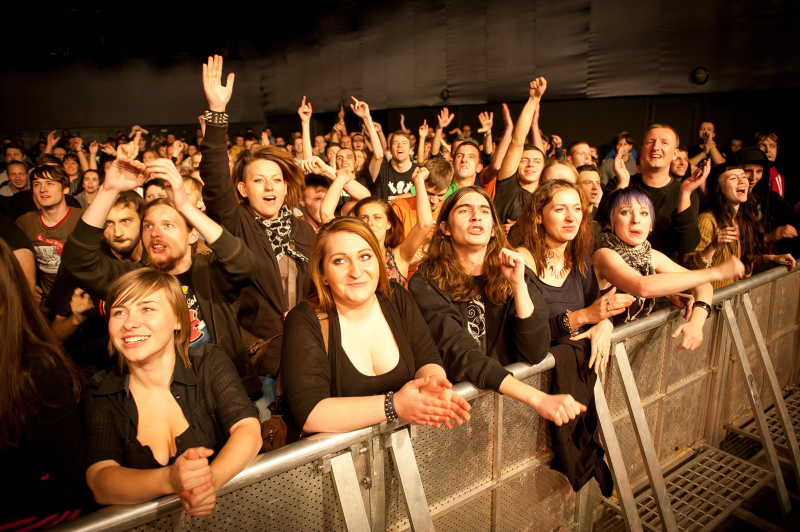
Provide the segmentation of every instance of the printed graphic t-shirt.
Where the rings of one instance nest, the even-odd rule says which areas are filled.
[[[201,313],[201,309],[195,292],[192,283],[192,274],[193,264],[185,273],[176,275],[187,303],[189,310],[191,329],[190,342],[190,346],[197,346],[210,342],[208,329]]]

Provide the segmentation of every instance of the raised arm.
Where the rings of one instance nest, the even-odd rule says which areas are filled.
[[[313,156],[313,151],[310,132],[310,121],[312,114],[312,106],[310,102],[306,103],[306,97],[304,96],[300,107],[298,110],[298,115],[300,116],[302,128],[303,146],[303,159],[307,159]]]
[[[433,226],[433,218],[426,188],[425,181],[429,177],[429,172],[425,167],[419,166],[414,171],[412,175],[416,194],[417,222],[412,228],[402,243],[398,247],[398,267],[406,277],[408,273],[408,267],[413,260],[417,249],[424,244],[425,239]]]
[[[89,144],[89,159],[88,161],[89,169],[93,170],[97,170],[97,155],[99,148],[97,141],[96,140]]]
[[[419,136],[420,140],[417,147],[417,163],[421,165],[425,164],[426,161],[424,151],[425,145],[425,141],[428,135],[429,127],[427,124],[427,120],[424,120],[424,124],[420,126],[419,131]]]
[[[328,222],[335,217],[335,211],[343,190],[348,183],[355,179],[355,174],[347,169],[340,169],[336,171],[336,175],[326,193],[320,205],[320,218],[323,224]]]
[[[506,179],[515,175],[519,166],[528,130],[530,129],[534,114],[540,100],[546,89],[547,83],[543,77],[539,77],[530,83],[529,92],[529,98],[524,107],[515,125],[510,144],[502,163],[498,175],[498,180]]]
[[[482,184],[485,185],[497,177],[500,167],[510,145],[514,127],[514,124],[511,118],[507,104],[503,103],[503,115],[505,127],[503,134],[498,142],[489,165],[481,174]]]
[[[479,115],[479,119],[481,126],[477,131],[479,133],[484,133],[483,153],[491,156],[493,148],[492,134],[493,120],[493,112],[484,112]]]
[[[235,228],[237,221],[238,202],[235,189],[231,177],[225,135],[227,131],[227,123],[219,125],[212,118],[212,123],[207,123],[200,149],[202,156],[199,169],[204,181],[203,196],[207,215],[232,233],[236,233]],[[226,87],[221,85],[223,61],[220,56],[209,57],[208,64],[203,64],[203,88],[209,105],[208,109],[214,113],[223,113],[231,97],[235,74],[229,74]]]
[[[369,107],[367,103],[356,99],[355,97],[351,97],[354,103],[351,106],[352,111],[360,118],[362,119],[367,130],[374,149],[372,156],[369,162],[369,171],[373,181],[378,177],[384,154],[379,138],[371,118]]]
[[[539,120],[541,105],[536,108],[531,126],[532,136],[533,145],[540,149],[544,155],[546,152],[541,134],[541,131],[539,127]]]
[[[446,106],[439,112],[437,125],[432,142],[431,153],[430,151],[432,157],[439,154],[440,149],[442,142],[442,136],[444,128],[448,127],[454,118],[454,114],[451,114]]]

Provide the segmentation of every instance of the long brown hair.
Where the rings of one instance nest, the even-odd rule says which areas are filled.
[[[191,366],[188,355],[188,350],[191,334],[191,326],[188,307],[179,282],[175,276],[153,267],[144,267],[127,273],[114,282],[108,293],[106,301],[106,307],[110,313],[114,307],[122,305],[127,302],[141,299],[159,291],[163,291],[166,299],[180,324],[180,329],[175,331],[174,338],[175,353],[186,367]],[[124,368],[127,364],[125,357],[118,352],[109,338],[108,350],[110,356],[117,355],[120,369]]]
[[[322,226],[317,234],[315,243],[310,256],[309,266],[311,281],[306,301],[314,308],[322,312],[329,312],[333,307],[335,303],[330,287],[323,282],[324,274],[324,262],[327,252],[328,241],[333,233],[346,232],[358,235],[368,243],[380,265],[377,291],[383,293],[387,298],[391,296],[390,280],[385,266],[382,259],[383,255],[379,244],[373,232],[363,221],[353,217],[337,217]]]
[[[467,273],[461,264],[460,259],[453,247],[450,237],[444,234],[442,226],[449,223],[449,216],[461,197],[470,192],[478,193],[486,199],[491,211],[492,222],[491,236],[488,244],[483,267],[485,297],[491,304],[502,305],[512,293],[510,282],[502,275],[499,256],[501,249],[509,247],[499,219],[491,199],[481,187],[471,186],[458,189],[445,200],[439,215],[439,222],[435,228],[426,256],[421,262],[418,270],[437,288],[450,294],[454,301],[470,301],[480,294],[473,277]]]
[[[241,152],[233,168],[233,183],[245,182],[245,170],[248,165],[257,160],[265,160],[275,162],[282,172],[283,178],[287,185],[287,190],[284,202],[291,210],[299,207],[300,199],[305,190],[305,183],[304,174],[289,152],[282,148],[270,146],[265,146],[253,153],[250,149]],[[238,193],[242,202],[248,203],[248,199],[243,197]]]
[[[81,380],[72,360],[65,354],[34,299],[25,276],[14,254],[4,241],[0,239],[0,328],[3,336],[0,345],[0,434],[0,450],[17,447],[24,442],[26,430],[43,405],[48,406],[44,398],[45,390],[37,390],[32,374],[34,366],[44,367],[47,372],[58,372],[60,378],[66,378],[73,391],[75,403],[80,398]],[[67,373],[62,377],[64,367]]]
[[[360,209],[366,205],[372,204],[376,204],[381,206],[390,225],[384,237],[384,247],[391,249],[396,247],[401,243],[403,230],[401,224],[394,211],[386,200],[373,196],[369,196],[358,201],[351,210],[351,216],[360,217]]]
[[[575,190],[579,196],[583,215],[575,238],[567,243],[564,255],[564,269],[571,269],[577,265],[580,275],[585,276],[588,269],[585,257],[592,252],[593,240],[592,218],[588,216],[588,203],[582,189],[577,185],[561,179],[547,181],[539,186],[524,205],[516,224],[513,234],[510,238],[510,242],[513,247],[524,247],[531,253],[536,267],[536,273],[539,278],[544,278],[546,266],[546,257],[553,255],[547,243],[543,217],[545,207],[552,202],[555,195],[562,190]]]

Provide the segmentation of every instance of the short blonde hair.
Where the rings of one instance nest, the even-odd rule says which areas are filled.
[[[191,326],[188,307],[181,287],[176,277],[165,272],[152,267],[144,267],[127,273],[114,282],[108,293],[105,303],[106,312],[110,312],[112,308],[122,305],[127,302],[141,299],[162,290],[177,319],[181,329],[175,331],[174,338],[175,352],[186,368],[191,366],[188,354],[191,332]],[[118,352],[109,338],[108,350],[110,356],[118,355],[120,370],[127,366],[127,360]]]
[[[352,233],[359,236],[368,243],[380,265],[377,291],[381,292],[387,297],[391,297],[390,279],[382,259],[383,255],[378,242],[374,234],[364,221],[352,217],[337,217],[322,226],[317,234],[316,241],[310,257],[310,276],[313,282],[310,286],[307,300],[311,306],[322,312],[329,312],[333,307],[335,303],[330,287],[323,282],[324,274],[323,264],[327,253],[327,248],[330,235],[342,232]]]

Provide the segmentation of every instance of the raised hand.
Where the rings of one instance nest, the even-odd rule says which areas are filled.
[[[739,232],[738,227],[734,226],[735,227],[727,227],[720,229],[714,239],[716,246],[719,247],[727,243],[736,242],[739,238]]]
[[[105,176],[102,187],[107,190],[119,193],[137,188],[142,186],[146,180],[144,173],[147,168],[144,163],[131,159],[117,159],[109,168]]]
[[[373,126],[376,132],[378,133],[382,132],[382,127],[380,123],[378,122],[373,122]]]
[[[74,137],[70,138],[69,143],[71,151],[76,152],[80,151],[82,149],[83,143],[82,139],[79,137]]]
[[[711,167],[711,160],[705,160],[702,165],[698,166],[693,172],[691,176],[685,179],[681,183],[681,192],[686,192],[691,193],[705,183],[707,178],[709,175]]]
[[[371,120],[369,107],[366,102],[357,100],[353,95],[351,97],[354,103],[350,105],[351,108],[355,115],[364,120]]]
[[[70,308],[78,324],[85,322],[88,318],[85,314],[91,310],[94,306],[89,295],[79,288],[75,288],[70,303]]]
[[[345,115],[345,111],[343,107],[344,106],[340,106],[340,110],[337,115],[338,117],[338,122],[344,122]]]
[[[267,132],[262,132],[261,137],[261,145],[264,146],[269,146],[270,144],[269,140],[269,136]]]
[[[199,115],[198,120],[200,125],[201,131],[202,136],[206,136],[205,135],[206,126],[205,115]]]
[[[505,248],[500,251],[499,257],[501,268],[501,272],[506,279],[513,285],[525,284],[524,276],[525,268],[525,262],[523,256],[518,252]]]
[[[326,175],[330,177],[336,176],[333,168],[325,163],[319,156],[313,156],[301,162],[301,166],[304,171],[308,173],[312,173],[318,175]]]
[[[441,129],[448,127],[453,120],[455,115],[450,113],[448,108],[444,107],[438,116],[438,128]]]
[[[309,123],[312,115],[312,107],[310,102],[306,103],[306,96],[303,96],[302,100],[301,105],[298,110],[298,114],[303,124]]]
[[[228,74],[226,86],[222,86],[221,81],[223,62],[222,56],[216,55],[208,58],[208,64],[203,64],[203,84],[204,90],[209,106],[209,110],[217,112],[223,112],[231,98],[235,75],[232,73]]]
[[[166,185],[165,190],[179,212],[182,212],[185,207],[193,205],[189,199],[183,186],[182,177],[173,163],[168,159],[156,159],[146,164],[146,171],[148,178],[159,178],[164,180]]]
[[[552,145],[556,148],[558,148],[562,146],[563,142],[560,136],[556,135],[552,135],[551,137],[551,141]]]
[[[627,168],[623,158],[624,154],[622,150],[621,150],[616,153],[613,169],[618,180],[618,188],[626,188],[630,182],[630,173]],[[554,135],[553,138],[557,138]]]
[[[514,125],[510,112],[509,108],[508,108],[507,104],[503,103],[503,117],[505,129],[509,131],[513,131]],[[537,105],[537,113],[539,107]]]
[[[479,115],[479,119],[481,126],[476,132],[481,133],[491,132],[493,124],[493,112],[488,113],[484,112]]]
[[[419,127],[419,136],[422,142],[423,140],[427,138],[429,130],[429,126],[427,124],[427,120],[424,120],[424,124]]]
[[[534,80],[530,82],[529,93],[529,98],[541,98],[545,92],[547,87],[547,83],[544,77],[539,77]]]
[[[55,145],[57,141],[57,132],[58,131],[54,130],[47,136],[47,146],[52,152],[52,149]]]
[[[111,143],[109,141],[109,143],[102,144],[104,143],[99,144],[100,148],[102,152],[108,154],[106,155],[116,156],[117,151]]]
[[[403,114],[400,114],[400,129],[403,131],[408,133],[409,131],[405,126],[405,118]]]
[[[412,175],[412,180],[417,190],[421,188],[425,188],[425,180],[430,176],[428,169],[422,166],[418,166],[414,171]]]

